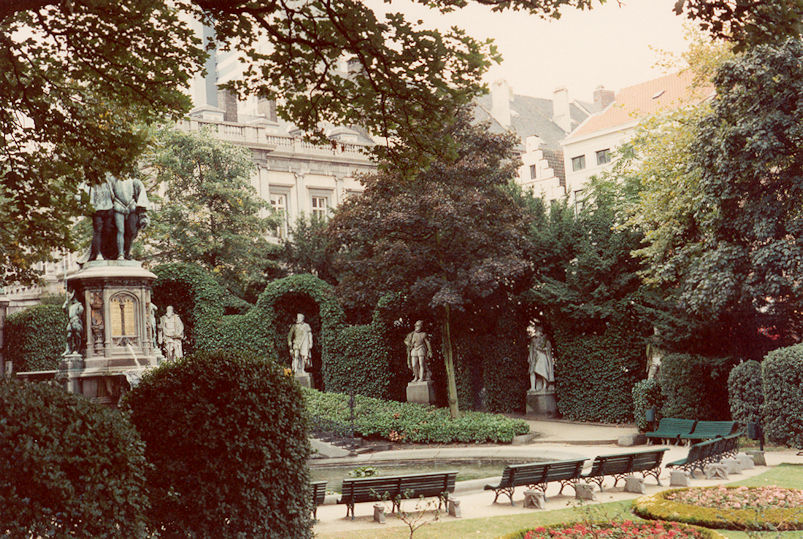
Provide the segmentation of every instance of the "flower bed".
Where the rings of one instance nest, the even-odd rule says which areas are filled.
[[[749,530],[788,530],[803,529],[803,491],[772,486],[762,487],[719,487],[675,489],[640,498],[634,503],[634,512],[645,518],[674,520],[707,527],[715,528]]]
[[[652,521],[646,522],[619,521],[621,522],[603,522],[593,523],[583,522],[572,524],[561,524],[524,530],[504,536],[500,539],[542,539],[551,538],[572,539],[601,538],[610,539],[629,538],[682,539],[686,538],[705,539],[725,539],[722,535],[714,531],[675,522]]]

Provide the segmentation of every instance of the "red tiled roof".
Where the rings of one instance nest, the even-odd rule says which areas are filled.
[[[670,74],[623,89],[617,93],[615,101],[603,111],[591,116],[567,136],[567,141],[585,136],[600,131],[613,129],[652,114],[675,109],[687,105],[699,103],[714,94],[714,89],[712,85],[693,86],[694,73],[690,70],[685,70],[678,73]]]

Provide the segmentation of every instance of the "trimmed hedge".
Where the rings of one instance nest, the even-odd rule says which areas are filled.
[[[656,413],[654,421],[657,424],[661,417],[660,411],[663,403],[663,396],[661,390],[661,386],[656,378],[642,380],[634,385],[632,392],[634,409],[634,416],[637,427],[641,432],[645,432],[649,427],[646,417],[646,411],[650,408],[655,408]]]
[[[144,375],[139,385],[126,396],[124,403],[131,411],[131,419],[146,443],[146,457],[153,467],[147,471],[147,482],[152,504],[150,515],[152,530],[166,536],[219,537],[311,537],[309,480],[306,460],[310,453],[303,399],[297,384],[280,368],[268,360],[244,353],[195,353],[174,363],[165,363]]]
[[[5,537],[146,537],[145,511],[149,508],[145,491],[145,470],[144,445],[132,426],[118,411],[101,407],[82,397],[67,393],[62,389],[48,384],[9,381],[0,383],[0,515],[0,532]]]
[[[727,378],[733,360],[726,358],[715,358],[686,354],[669,354],[662,359],[659,376],[664,402],[661,412],[663,417],[670,417],[703,420],[726,420],[730,418],[730,412],[728,404],[728,391]]]
[[[790,530],[803,529],[803,516],[799,508],[755,508],[729,509],[688,504],[666,499],[672,493],[694,489],[720,487],[689,487],[689,488],[666,490],[653,495],[640,497],[633,504],[634,513],[644,518],[666,520],[673,520],[709,528],[741,530],[771,530],[776,531],[786,529]],[[733,490],[739,487],[725,487]]]
[[[803,447],[803,343],[775,350],[767,354],[762,364],[762,384],[764,396],[762,411],[764,431],[770,442],[798,447]]]
[[[43,304],[34,306],[10,315],[6,318],[3,330],[3,356],[6,361],[12,361],[15,372],[50,370],[58,369],[59,361],[66,345],[66,335],[67,317],[60,305],[50,304]]]
[[[387,401],[356,395],[355,400],[355,433],[369,438],[376,437],[398,442],[439,443],[466,443],[511,442],[514,436],[529,433],[529,425],[523,420],[512,419],[499,415],[476,412],[463,412],[460,418],[451,420],[448,409],[417,404]],[[323,393],[310,389],[304,389],[307,409],[314,427],[334,429],[338,432],[348,432],[350,419],[349,394]]]
[[[728,381],[729,405],[732,419],[744,425],[750,422],[760,423],[761,418],[761,407],[764,401],[764,396],[762,388],[761,369],[761,364],[751,359],[736,366],[729,372]]]
[[[554,344],[556,352],[555,369],[557,403],[559,412],[567,419],[578,421],[593,421],[613,423],[621,423],[633,421],[633,405],[632,388],[642,375],[644,362],[643,338],[635,332],[613,326],[601,335],[586,335],[574,336],[562,331],[556,331]]]

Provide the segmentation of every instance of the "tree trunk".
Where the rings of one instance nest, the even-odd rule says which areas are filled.
[[[459,412],[454,363],[452,342],[451,337],[451,310],[449,305],[444,305],[444,317],[442,321],[442,345],[447,383],[447,396],[451,418],[456,420],[459,416]]]

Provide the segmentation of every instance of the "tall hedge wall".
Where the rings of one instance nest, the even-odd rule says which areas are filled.
[[[736,366],[729,372],[728,381],[729,405],[732,419],[739,422],[744,426],[749,422],[759,422],[761,418],[761,409],[764,399],[762,384],[761,364],[751,359]]]
[[[762,409],[764,431],[771,442],[803,448],[803,343],[792,346],[775,350],[767,354],[762,364],[762,384],[764,395],[764,402]]]
[[[728,374],[734,362],[728,358],[711,358],[688,354],[669,354],[662,359],[659,378],[665,403],[661,411],[663,417],[671,417],[704,420],[726,420],[730,418],[730,412],[728,404]]]
[[[580,421],[593,421],[619,423],[633,421],[633,407],[632,388],[643,374],[644,364],[644,351],[643,340],[634,332],[611,326],[603,335],[572,335],[560,330],[555,332],[555,372],[558,410],[565,418]]]
[[[34,306],[8,316],[5,321],[4,330],[3,355],[6,361],[12,361],[15,372],[50,370],[57,370],[61,354],[65,351],[67,318],[60,305],[50,304],[43,304]]]
[[[642,380],[635,384],[632,391],[634,410],[634,417],[637,427],[643,432],[650,428],[646,418],[646,411],[651,408],[655,409],[655,416],[654,421],[656,425],[661,419],[661,409],[664,399],[661,391],[661,387],[657,378]]]

